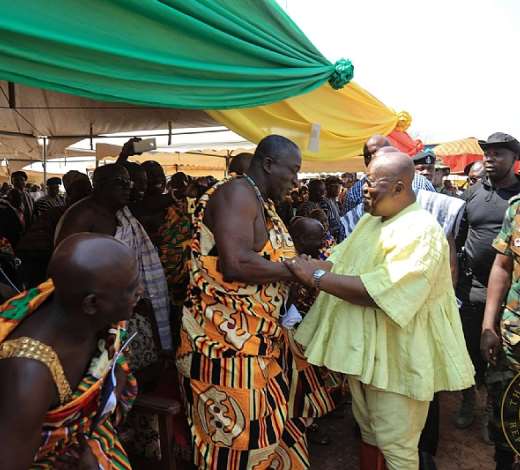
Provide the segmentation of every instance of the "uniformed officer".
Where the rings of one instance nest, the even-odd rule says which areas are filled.
[[[492,404],[493,414],[490,418],[489,426],[490,436],[495,445],[496,470],[511,470],[514,460],[514,454],[503,433],[501,422],[501,409],[503,396],[509,384],[516,373],[520,372],[520,194],[510,199],[501,230],[492,245],[497,252],[491,271],[488,283],[487,298],[482,328],[481,343],[481,350],[485,360],[492,364],[489,373],[488,388],[488,395]]]
[[[435,154],[432,149],[425,149],[413,157],[413,161],[415,166],[416,172],[427,178],[431,182],[433,181],[435,173],[435,166],[436,158]]]

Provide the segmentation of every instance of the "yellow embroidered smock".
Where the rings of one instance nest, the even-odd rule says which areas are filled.
[[[360,277],[366,289],[379,308],[358,306],[322,292],[298,329],[294,338],[306,348],[305,353],[310,363],[354,376],[363,383],[387,391],[401,394],[417,400],[431,400],[435,392],[442,390],[462,390],[472,385],[474,372],[466,347],[451,279],[448,244],[441,227],[431,215],[414,203],[392,218],[383,222],[381,218],[365,214],[348,240],[337,246],[329,260],[334,263],[333,273]]]

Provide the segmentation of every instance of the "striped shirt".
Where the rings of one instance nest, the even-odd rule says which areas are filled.
[[[66,203],[65,201],[65,197],[58,195],[56,197],[52,197],[47,195],[38,199],[35,203],[34,208],[34,212],[36,217],[40,217],[44,213],[48,211],[49,209],[57,207],[64,207]]]
[[[347,196],[347,212],[341,219],[343,225],[345,229],[346,236],[350,235],[358,222],[364,214],[364,210],[362,194],[362,189],[366,179],[366,176],[360,180],[352,187]],[[412,189],[417,194],[419,190],[435,192],[434,187],[428,179],[421,175],[416,173],[412,182]],[[355,190],[355,192],[352,197],[352,201],[360,199],[351,209],[348,209],[349,202],[348,198],[352,190]],[[358,187],[354,188],[360,183]]]
[[[366,176],[356,182],[352,187],[347,194],[345,205],[346,205],[345,210],[347,212],[355,208],[358,204],[362,203],[363,197],[363,187],[366,180]],[[420,189],[428,191],[435,191],[435,190],[431,182],[423,176],[416,173],[412,185],[415,191]]]

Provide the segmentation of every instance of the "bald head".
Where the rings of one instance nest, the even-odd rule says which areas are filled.
[[[415,173],[415,167],[410,157],[403,153],[397,152],[395,153],[384,153],[374,158],[371,162],[368,169],[367,181],[364,187],[364,198],[365,210],[373,215],[381,216],[384,218],[392,217],[416,200],[412,188],[412,184]]]
[[[320,221],[314,218],[308,217],[295,217],[289,227],[292,236],[292,232],[296,235],[305,234],[320,234],[323,230],[323,226]]]
[[[398,148],[388,145],[386,146],[384,146],[378,149],[373,156],[374,157],[389,153],[401,153]]]
[[[247,172],[254,154],[244,152],[237,155],[233,157],[229,165],[228,172],[233,173],[237,175],[242,175]]]
[[[372,160],[370,167],[372,171],[377,173],[378,175],[401,180],[406,184],[409,185],[411,191],[411,186],[415,173],[415,167],[411,158],[406,154],[399,152],[389,152],[380,154]]]
[[[58,245],[49,264],[48,273],[54,282],[56,296],[67,314],[87,314],[98,327],[129,318],[135,305],[136,293],[139,289],[139,275],[135,253],[123,243],[110,236],[90,233],[80,233],[68,237]]]
[[[482,179],[485,175],[485,169],[484,165],[482,161],[475,161],[471,166],[468,172],[468,177],[469,185],[471,185],[475,184]]]
[[[370,137],[364,145],[363,152],[365,163],[367,167],[377,151],[384,147],[388,147],[392,145],[389,140],[385,137],[377,134]]]
[[[306,254],[311,256],[317,258],[325,235],[325,231],[324,227],[320,221],[316,219],[308,217],[295,217],[289,227],[289,231],[295,245],[296,250],[298,254]]]

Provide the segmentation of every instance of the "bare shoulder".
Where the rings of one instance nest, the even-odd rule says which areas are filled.
[[[250,185],[243,179],[236,179],[220,186],[215,192],[210,199],[210,201],[221,201],[241,203],[244,199],[248,200],[255,199],[255,195]]]
[[[65,213],[64,212],[64,217],[74,217],[79,214],[83,216],[95,215],[96,211],[95,208],[95,204],[91,197],[87,197],[77,202],[67,209]]]
[[[2,468],[17,469],[22,469],[30,467],[41,441],[41,429],[48,411],[58,403],[57,391],[49,371],[46,366],[32,359],[14,358],[0,359],[0,417],[0,454],[2,458]]]
[[[58,397],[57,390],[50,372],[46,365],[36,360],[23,358],[8,358],[0,360],[0,412],[5,413],[8,408],[16,404],[15,408],[20,405],[17,412],[21,412],[30,419],[34,420],[44,416]]]
[[[230,216],[237,214],[242,214],[250,212],[253,217],[256,212],[257,205],[256,202],[256,197],[250,185],[245,181],[241,179],[236,179],[219,187],[211,197],[208,203],[207,210],[209,214],[213,214],[225,212]]]
[[[72,205],[63,215],[58,222],[55,233],[55,244],[59,243],[63,239],[75,233],[84,232],[91,232],[99,219],[99,211],[96,211],[93,201],[89,198],[85,198]]]

